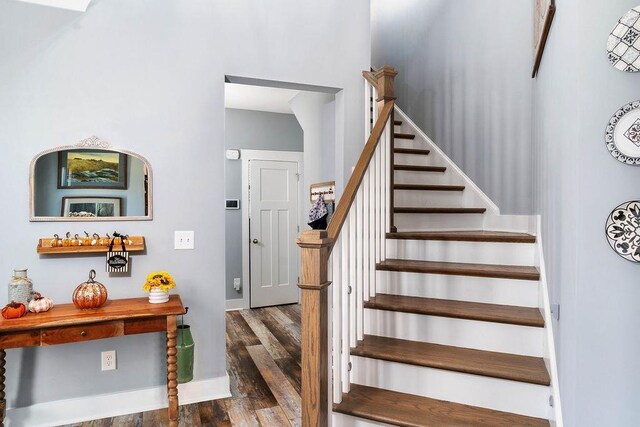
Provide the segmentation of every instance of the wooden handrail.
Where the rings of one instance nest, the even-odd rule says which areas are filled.
[[[337,205],[334,213],[327,228],[327,234],[329,241],[329,252],[331,251],[346,219],[349,211],[356,197],[357,191],[361,184],[365,173],[372,158],[388,120],[391,118],[395,102],[391,101],[385,103],[375,124],[371,134],[365,146],[350,178]]]
[[[391,67],[383,67],[369,72],[363,72],[363,77],[376,88],[378,105],[380,113],[351,176],[344,190],[327,230],[306,230],[298,236],[297,243],[301,250],[301,267],[299,287],[301,291],[302,318],[301,349],[301,367],[302,427],[324,427],[328,425],[330,414],[328,394],[330,357],[329,352],[329,311],[328,290],[330,283],[328,277],[328,267],[330,254],[344,224],[362,181],[387,124],[392,127],[388,161],[393,165],[393,143],[394,109],[393,80],[397,72]],[[393,212],[392,203],[389,212]],[[388,184],[393,183],[392,178]]]

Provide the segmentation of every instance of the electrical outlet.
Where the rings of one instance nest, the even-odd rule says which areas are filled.
[[[110,351],[103,351],[101,354],[101,370],[104,371],[111,370],[115,370],[116,368],[116,352],[117,351],[114,350]]]
[[[236,291],[240,291],[241,287],[241,278],[234,278],[234,282],[233,284],[234,288]]]
[[[187,250],[194,249],[194,231],[175,231],[175,236],[174,249],[179,250]]]

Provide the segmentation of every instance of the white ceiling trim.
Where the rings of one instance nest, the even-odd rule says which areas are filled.
[[[19,1],[41,5],[71,10],[85,12],[91,0],[17,0]]]
[[[299,90],[286,89],[271,87],[257,86],[241,84],[225,83],[225,108],[229,108],[270,112],[288,114],[294,114],[288,102],[300,92]]]

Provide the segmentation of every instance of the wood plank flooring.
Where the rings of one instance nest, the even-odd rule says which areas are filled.
[[[300,427],[301,407],[300,391],[301,387],[300,350],[300,305],[290,305],[249,310],[226,312],[227,370],[229,374],[232,398],[180,406],[179,427],[225,427],[230,426],[255,427]],[[158,427],[168,425],[167,410],[152,411],[74,424],[64,427]]]

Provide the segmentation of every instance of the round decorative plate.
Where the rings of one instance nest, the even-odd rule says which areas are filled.
[[[633,262],[640,262],[640,201],[631,201],[620,205],[613,210],[607,219],[606,228],[606,233],[607,239],[611,247],[617,254],[626,259]]]
[[[607,40],[607,52],[610,63],[618,70],[635,73],[640,71],[640,5],[629,11],[621,17]]]
[[[607,148],[613,157],[623,163],[631,165],[640,165],[640,101],[635,101],[624,106],[616,112],[607,125],[605,136],[605,140]]]

